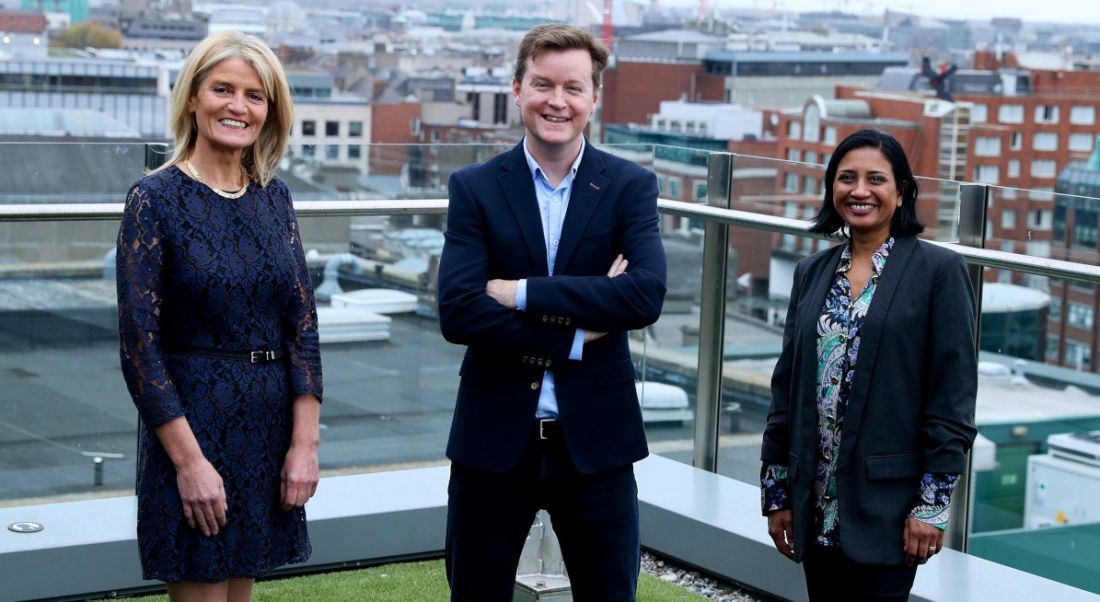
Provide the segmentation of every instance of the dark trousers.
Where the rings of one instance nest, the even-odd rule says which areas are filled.
[[[853,562],[845,556],[839,547],[828,547],[812,544],[803,558],[803,563],[810,602],[831,602],[841,600],[847,602],[883,602],[892,601],[905,602],[914,582],[917,566],[870,565]]]
[[[446,536],[446,566],[452,601],[496,602],[512,600],[519,555],[538,509],[547,509],[560,544],[575,601],[634,601],[640,564],[640,545],[637,488],[632,465],[595,474],[581,474],[572,463],[562,438],[540,441],[536,431],[529,440],[518,466],[504,474],[486,473],[453,463],[451,469]]]

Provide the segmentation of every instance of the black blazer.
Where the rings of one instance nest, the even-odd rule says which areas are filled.
[[[647,326],[659,318],[665,292],[666,261],[658,230],[656,178],[651,172],[586,144],[574,181],[552,276],[547,274],[547,255],[534,186],[521,143],[505,154],[458,171],[450,177],[448,223],[438,279],[440,326],[446,340],[467,346],[446,455],[453,461],[488,472],[504,472],[517,464],[532,427],[544,372],[549,368],[554,374],[560,419],[571,458],[581,472],[592,473],[629,464],[648,454],[634,381],[635,373],[625,332]],[[487,280],[527,278],[527,311],[509,310],[485,294]],[[576,328],[610,333],[585,347],[582,361],[568,360]],[[619,252],[630,262],[626,273],[613,279],[605,275]]]
[[[961,255],[910,236],[896,239],[861,329],[861,348],[842,429],[837,471],[837,486],[840,544],[846,556],[859,563],[904,564],[903,524],[913,505],[923,473],[963,473],[967,470],[966,454],[976,434],[974,419],[977,379],[974,293]],[[816,535],[813,494],[817,439],[817,380],[816,325],[839,262],[841,245],[806,258],[796,267],[781,353],[772,378],[772,403],[762,444],[762,462],[788,465],[796,560],[800,559]]]

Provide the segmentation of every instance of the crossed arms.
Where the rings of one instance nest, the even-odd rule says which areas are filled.
[[[616,198],[602,199],[614,213],[617,249],[623,260],[609,260],[611,265],[573,264],[558,267],[573,275],[527,276],[527,310],[515,312],[515,274],[499,274],[491,266],[510,258],[491,257],[491,220],[512,220],[505,205],[479,200],[471,191],[462,171],[452,176],[449,184],[450,202],[446,242],[440,264],[439,299],[441,331],[448,341],[473,347],[490,347],[499,351],[530,352],[564,361],[568,357],[577,328],[593,333],[609,333],[641,328],[658,319],[665,291],[666,263],[659,236],[656,206],[657,189],[654,175],[643,171],[624,186]],[[548,315],[568,318],[568,324],[543,319]],[[526,265],[527,273],[534,273],[534,266]]]

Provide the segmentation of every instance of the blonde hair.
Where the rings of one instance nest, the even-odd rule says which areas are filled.
[[[293,105],[290,90],[285,73],[277,57],[263,41],[255,36],[229,31],[209,35],[193,49],[177,77],[169,108],[169,129],[174,138],[174,151],[167,161],[152,172],[160,171],[189,158],[196,144],[198,132],[192,113],[188,109],[189,99],[197,93],[199,86],[216,66],[226,59],[239,58],[253,68],[259,77],[268,101],[268,115],[254,144],[244,150],[241,162],[250,179],[266,186],[274,176],[278,165],[285,151],[293,119]]]

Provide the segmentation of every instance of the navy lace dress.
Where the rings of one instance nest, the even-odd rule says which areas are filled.
[[[266,188],[254,183],[240,199],[225,199],[173,167],[139,180],[129,191],[118,239],[117,276],[122,372],[140,415],[137,487],[138,505],[138,540],[145,579],[216,582],[238,577],[255,577],[282,564],[304,561],[310,554],[304,509],[280,509],[280,476],[292,429],[292,398],[307,392],[322,397],[315,303],[286,183],[274,178]],[[223,478],[227,497],[227,525],[211,538],[188,526],[183,516],[175,469],[152,429],[179,416],[186,416],[204,454]],[[190,349],[230,352],[281,348],[286,355],[280,360],[256,364],[179,352]]]

